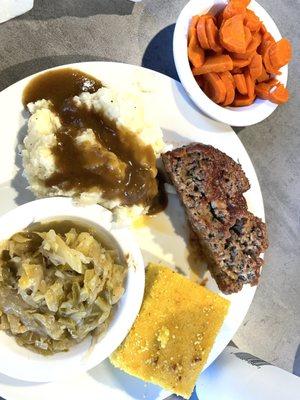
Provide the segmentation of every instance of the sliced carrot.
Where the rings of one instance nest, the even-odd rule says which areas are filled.
[[[210,48],[211,49],[216,52],[222,52],[222,48],[219,43],[219,39],[218,30],[213,19],[212,20],[211,18],[206,20],[206,34]]]
[[[249,28],[251,32],[256,32],[260,30],[262,24],[260,20],[252,10],[247,9],[244,21],[245,26]]]
[[[270,46],[269,55],[272,66],[276,69],[278,69],[285,65],[291,60],[292,56],[292,48],[290,43],[286,38],[282,38],[282,39]]]
[[[283,104],[287,102],[289,98],[289,91],[281,84],[282,83],[278,84],[275,90],[270,93],[270,95],[269,100],[274,103],[279,104]]]
[[[188,57],[193,66],[197,68],[201,67],[204,63],[205,57],[204,51],[199,44],[196,32],[195,30],[191,35],[192,35],[188,46]]]
[[[270,94],[270,92],[273,88],[274,87],[278,85],[278,81],[275,79],[268,80],[270,81],[260,83],[255,85],[255,94],[260,98],[265,100],[269,100]]]
[[[262,37],[261,42],[257,50],[258,53],[262,55],[262,54],[267,46],[268,47],[271,44],[275,43],[275,41],[271,34],[270,35],[267,31],[266,33],[264,33]]]
[[[251,98],[249,95],[246,95],[236,94],[235,99],[232,105],[236,107],[247,106],[251,105],[254,101],[255,100],[255,96],[254,94]]]
[[[195,16],[193,16],[190,22],[188,32],[188,43],[190,42],[191,38],[194,33],[195,31],[196,33],[196,28],[199,18],[198,14],[197,16],[196,14]]]
[[[222,72],[230,70],[234,67],[233,66],[232,60],[229,55],[215,55],[211,56],[208,56],[202,66],[198,68],[194,68],[192,69],[193,75],[197,75],[206,74],[212,72]]]
[[[250,51],[245,53],[232,53],[232,57],[237,59],[244,60],[248,60],[250,64],[252,58],[256,52],[256,50],[252,50],[250,53]]]
[[[224,21],[219,31],[220,41],[224,48],[225,48],[229,51],[239,53],[246,53],[246,45],[244,28],[243,21],[243,17],[240,13]]]
[[[249,65],[249,71],[252,79],[255,80],[262,75],[262,56],[256,53],[253,57]]]
[[[264,67],[264,65],[262,65],[262,71],[261,75],[257,78],[257,82],[260,82],[258,83],[266,81],[270,79],[270,76],[266,71]]]
[[[254,96],[255,88],[254,80],[252,78],[249,71],[246,71],[244,74],[246,84],[247,88],[247,93],[249,97],[253,97]]]
[[[235,96],[235,85],[234,80],[230,72],[228,71],[224,71],[226,72],[219,73],[219,75],[225,85],[226,89],[226,94],[224,102],[222,104],[223,106],[227,106],[231,104],[232,104],[233,101]]]
[[[244,19],[244,17],[246,12],[246,7],[245,2],[237,0],[233,1],[230,1],[224,9],[223,14],[223,20],[226,20],[231,18],[234,16],[238,15],[242,15]]]
[[[257,50],[258,46],[260,45],[262,36],[261,35],[259,32],[256,32],[252,37],[252,39],[246,49],[246,52],[242,53],[235,53],[234,52],[233,57],[241,59],[251,59]]]
[[[233,57],[232,56],[233,66],[235,68],[242,68],[250,64],[251,60],[251,58],[247,59],[243,60],[245,59],[237,59]]]
[[[237,74],[233,75],[237,91],[241,94],[243,95],[247,95],[248,92],[246,83],[245,76],[242,74]]]
[[[275,69],[271,63],[270,58],[269,52],[272,45],[272,42],[269,42],[269,46],[265,47],[262,53],[262,58],[264,65],[265,68],[267,72],[277,75],[280,75],[281,73],[279,70]]]
[[[244,28],[245,35],[245,39],[246,47],[247,48],[252,40],[252,34],[250,30],[246,25]]]
[[[206,83],[204,87],[205,92],[211,99],[212,100],[218,104],[223,103],[225,99],[226,95],[226,87],[224,83],[217,73],[213,72],[212,73],[208,73],[204,75],[204,80],[205,78]]]
[[[198,39],[200,44],[203,49],[209,49],[210,47],[207,36],[206,31],[206,23],[207,15],[202,15],[204,16],[200,16],[197,25],[197,33]]]

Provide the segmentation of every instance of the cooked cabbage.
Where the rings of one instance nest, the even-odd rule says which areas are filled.
[[[0,243],[0,328],[16,338],[17,343],[39,353],[46,355],[67,350],[74,345],[82,341],[87,335],[92,334],[94,338],[106,331],[113,306],[119,301],[124,292],[124,282],[127,271],[127,266],[120,264],[117,251],[105,248],[92,234],[72,228],[65,234],[56,233],[54,229],[43,232],[26,231],[15,234],[7,241]]]

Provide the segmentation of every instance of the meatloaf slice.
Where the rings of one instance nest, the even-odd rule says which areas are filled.
[[[220,289],[227,294],[237,292],[242,289],[243,285],[249,283],[253,285],[257,284],[260,274],[260,268],[263,262],[259,255],[266,250],[268,244],[265,224],[247,210],[247,205],[243,193],[250,188],[249,182],[240,165],[234,161],[228,156],[214,147],[198,143],[194,143],[163,154],[162,157],[165,168],[176,189],[185,209],[189,223],[198,240],[200,250],[207,260],[208,266]]]

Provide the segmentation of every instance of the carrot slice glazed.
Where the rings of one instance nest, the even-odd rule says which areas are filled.
[[[233,57],[232,58],[233,66],[234,68],[238,68],[239,69],[249,65],[251,61],[251,58],[245,59],[237,59]]]
[[[262,66],[262,71],[261,75],[257,78],[257,81],[258,83],[266,81],[270,79],[270,76],[266,71],[263,65]]]
[[[246,50],[252,40],[252,34],[250,30],[247,26],[244,26],[245,38]]]
[[[200,17],[197,24],[197,36],[200,44],[203,49],[210,49],[210,47],[207,36],[206,31],[206,21],[208,17],[208,15],[203,15],[205,16],[200,16]]]
[[[249,28],[251,32],[256,32],[260,30],[262,24],[260,20],[252,10],[248,10],[247,8],[244,21],[245,26]]]
[[[208,56],[205,60],[204,64],[201,67],[192,69],[193,75],[199,75],[206,74],[212,72],[222,72],[227,71],[233,69],[233,64],[232,60],[229,55],[216,55],[212,56]]]
[[[225,85],[226,89],[226,94],[224,102],[222,104],[224,107],[227,106],[231,105],[234,100],[235,96],[235,85],[234,80],[230,72],[228,71],[224,71],[226,72],[219,73],[219,75],[221,79]]]
[[[282,104],[289,100],[289,91],[273,77],[281,73],[280,68],[287,64],[292,58],[292,48],[290,43],[285,37],[276,42],[263,23],[253,11],[247,8],[251,0],[228,0],[227,5],[218,11],[215,16],[209,13],[201,16],[196,15],[191,19],[188,32],[188,56],[194,77],[198,84],[211,100],[225,107],[231,105],[236,107],[249,106],[255,101],[256,97]]]
[[[237,0],[231,0],[224,9],[223,14],[223,20],[226,20],[233,17],[234,16],[238,15],[242,15],[244,17],[246,13],[246,9],[247,5],[245,1]]]
[[[251,76],[249,71],[246,71],[244,74],[246,84],[247,88],[247,91],[249,98],[254,97],[255,89],[255,85],[253,80]]]
[[[269,100],[270,96],[270,93],[273,88],[278,85],[278,81],[275,79],[268,80],[270,81],[260,83],[255,86],[255,94],[260,98],[265,100]]]
[[[251,59],[257,50],[261,42],[262,37],[260,33],[258,32],[256,32],[252,37],[252,38],[244,53],[233,53],[233,57],[243,59]]]
[[[190,22],[188,32],[188,43],[190,42],[191,38],[196,32],[196,28],[198,21],[200,17],[197,15],[195,16],[193,16]]]
[[[272,45],[271,46],[269,50],[269,55],[272,66],[276,69],[278,69],[290,62],[290,61],[292,57],[292,48],[290,43],[286,38],[282,38],[282,39]]]
[[[244,96],[240,94],[237,94],[232,105],[236,107],[240,107],[247,106],[251,105],[255,100],[255,96],[249,97],[248,95]]]
[[[243,74],[237,74],[233,75],[235,82],[236,88],[239,93],[243,95],[247,95],[248,92],[245,78]]]
[[[231,52],[240,53],[246,53],[246,45],[244,27],[243,22],[243,18],[241,14],[238,14],[224,21],[220,29],[219,34],[221,43],[224,48]]]
[[[249,70],[252,80],[254,80],[254,81],[259,77],[261,76],[262,72],[262,56],[256,53],[253,57],[249,65]]]
[[[275,90],[270,93],[270,95],[269,100],[272,102],[280,105],[286,103],[289,99],[289,91],[282,85],[284,84],[278,84]]]
[[[204,85],[204,89],[206,89],[206,93],[210,99],[219,104],[224,102],[226,95],[226,89],[225,85],[222,80],[217,73],[214,72],[203,75],[206,82],[206,85]]]
[[[196,31],[193,31],[195,32],[191,34],[191,38],[188,47],[188,57],[192,65],[197,68],[201,67],[204,63],[205,55],[204,56],[204,51],[201,47],[198,41]]]
[[[267,72],[272,74],[279,75],[282,73],[277,69],[275,69],[271,63],[270,58],[269,52],[272,45],[272,44],[270,41],[269,44],[267,47],[265,47],[262,53],[262,58],[264,65],[265,68]]]
[[[213,19],[211,18],[206,20],[206,34],[211,51],[212,50],[216,52],[222,52],[222,48],[219,43],[219,39],[218,30]]]

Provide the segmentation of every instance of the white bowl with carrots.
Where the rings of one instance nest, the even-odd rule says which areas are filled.
[[[246,126],[255,124],[265,119],[277,108],[278,104],[284,104],[288,99],[288,92],[285,87],[287,82],[288,70],[287,64],[291,58],[291,46],[287,39],[283,39],[275,23],[265,9],[255,1],[239,0],[191,0],[184,8],[178,18],[175,29],[173,43],[173,51],[176,68],[180,79],[188,94],[200,110],[214,119],[235,126]]]

